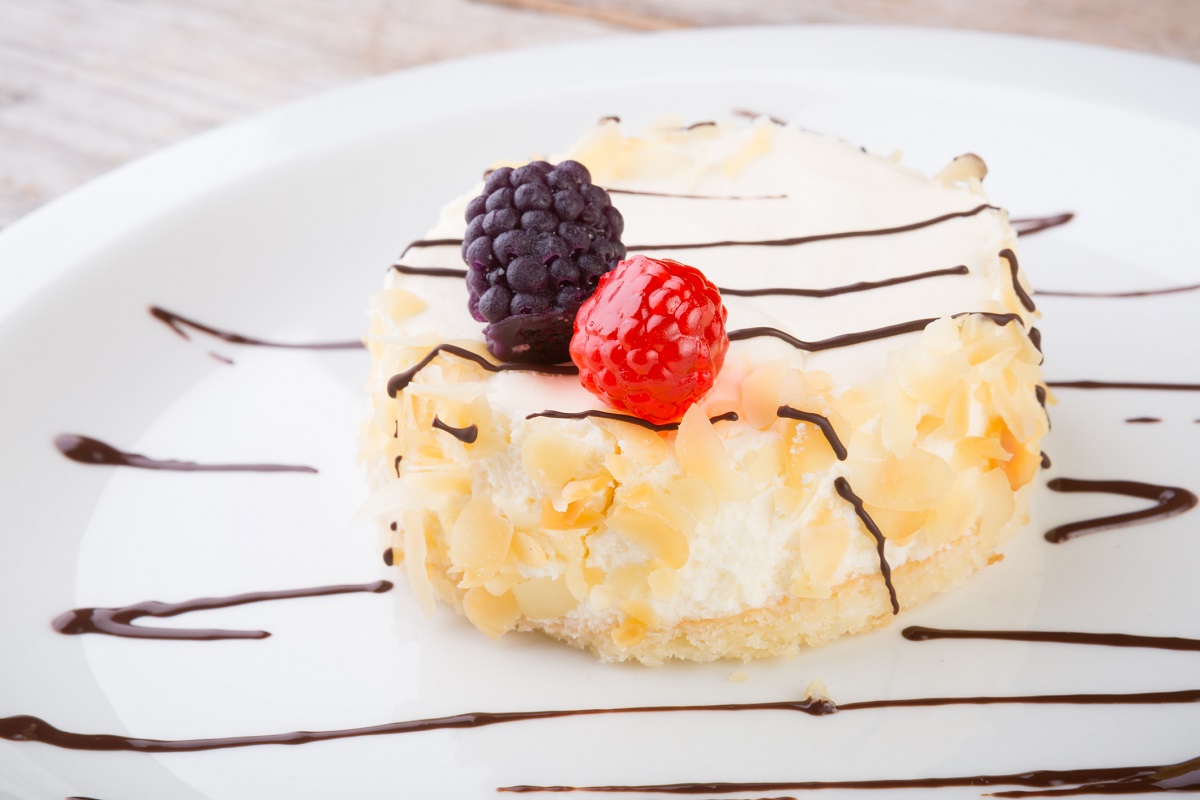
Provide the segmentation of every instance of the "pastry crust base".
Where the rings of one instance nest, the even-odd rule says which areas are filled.
[[[743,660],[798,654],[805,648],[822,645],[842,636],[884,627],[895,620],[883,579],[878,575],[862,575],[835,588],[831,597],[822,599],[787,597],[774,605],[716,619],[687,620],[671,628],[648,630],[642,642],[622,648],[613,641],[612,628],[585,629],[556,620],[544,624],[522,620],[517,630],[538,630],[575,647],[590,651],[606,662],[636,660],[648,665],[660,665],[670,659],[705,661],[732,658]],[[958,587],[981,568],[1004,560],[999,548],[1028,522],[1029,483],[1015,494],[1015,511],[1011,519],[988,538],[976,532],[958,538],[924,560],[908,562],[894,569],[892,575],[903,612],[936,595]]]

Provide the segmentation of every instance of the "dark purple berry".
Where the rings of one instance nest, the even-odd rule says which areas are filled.
[[[520,220],[519,212],[511,208],[501,208],[489,212],[483,216],[483,231],[489,236],[495,236],[518,227]]]
[[[495,265],[495,258],[492,248],[492,243],[488,236],[479,236],[470,242],[466,249],[464,260],[468,266],[473,268],[477,266],[485,270]]]
[[[510,177],[510,181],[513,186],[518,186],[532,184],[544,184],[546,179],[545,176],[547,173],[536,167],[536,162],[515,169]]]
[[[566,242],[572,254],[585,253],[591,248],[593,233],[586,225],[570,222],[564,222],[559,225],[558,233]]]
[[[513,207],[514,191],[510,188],[503,188],[486,196],[485,205],[486,212],[504,208],[509,208]]]
[[[580,193],[571,189],[560,189],[554,193],[553,200],[554,211],[562,221],[574,221],[583,209],[585,204],[583,197]]]
[[[465,221],[469,222],[477,216],[486,212],[486,207],[487,195],[482,195],[473,199],[467,206],[464,217]]]
[[[597,186],[588,184],[582,187],[581,192],[585,201],[598,209],[608,208],[611,204],[608,193],[603,189]]]
[[[511,294],[508,289],[502,286],[493,286],[480,296],[478,303],[478,310],[487,322],[496,322],[510,315]]]
[[[625,224],[605,190],[592,184],[590,172],[580,163],[567,160],[556,165],[537,161],[515,169],[503,167],[485,174],[483,193],[467,205],[462,251],[467,266],[468,308],[475,319],[489,323],[485,331],[490,352],[502,360],[547,363],[566,362],[576,311],[595,289],[600,276],[612,269],[626,251],[620,239]]]
[[[508,266],[506,272],[507,283],[513,291],[524,294],[535,294],[541,292],[546,285],[548,274],[547,268],[536,258],[531,256],[523,256],[513,260]]]
[[[557,216],[550,211],[542,210],[534,210],[523,213],[520,219],[520,225],[523,230],[546,234],[555,232],[559,223]]]
[[[546,186],[539,184],[525,184],[517,188],[513,197],[513,204],[518,210],[525,211],[542,210],[550,208],[553,202],[553,196],[551,192]]]

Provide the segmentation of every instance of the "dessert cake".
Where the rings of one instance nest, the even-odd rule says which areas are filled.
[[[360,447],[375,488],[367,512],[382,520],[393,558],[427,612],[442,600],[491,637],[515,630],[538,630],[609,660],[752,658],[790,653],[879,625],[999,559],[998,547],[1027,521],[1027,499],[1047,425],[1035,309],[1015,254],[1016,236],[1005,211],[989,204],[980,186],[987,169],[977,155],[960,156],[932,179],[831,137],[764,119],[692,125],[661,124],[639,137],[626,136],[616,120],[602,121],[562,158],[517,171],[502,166],[445,210],[428,237],[409,246],[370,305],[371,412]],[[579,350],[583,315],[623,285],[682,327],[702,312],[656,291],[681,279],[668,275],[658,284],[635,269],[674,270],[688,264],[719,289],[723,330],[704,367],[666,373],[667,383],[710,369],[713,383],[692,388],[690,398],[667,408],[599,396],[583,386],[603,382]],[[513,202],[486,199],[527,181],[557,187],[560,178],[592,209],[550,207],[594,228],[571,252],[572,269],[550,301],[522,301],[515,261],[540,254],[553,283],[557,261],[533,246],[502,253],[495,214],[485,233],[482,217]],[[635,383],[669,347],[670,335],[625,356]],[[538,321],[578,313],[570,353]],[[525,356],[546,340],[554,354],[532,363]],[[647,335],[616,326],[613,342]],[[718,327],[710,307],[703,318],[710,333]]]

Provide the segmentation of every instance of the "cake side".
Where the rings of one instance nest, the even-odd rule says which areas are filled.
[[[616,125],[602,125],[571,152],[620,203],[631,253],[646,250],[692,263],[722,288],[733,342],[715,388],[672,430],[656,430],[636,419],[617,418],[571,376],[495,367],[465,306],[465,287],[442,273],[459,259],[454,244],[411,248],[372,304],[372,413],[361,447],[377,489],[368,509],[396,528],[392,544],[426,608],[439,597],[493,636],[514,629],[540,629],[612,659],[751,657],[788,652],[888,620],[895,600],[904,608],[956,583],[989,560],[1025,514],[1025,487],[1036,471],[1046,417],[1038,401],[1041,356],[1027,332],[1033,321],[1005,213],[988,206],[969,167],[962,185],[933,181],[826,137],[761,122],[622,136]],[[461,238],[466,199],[448,207],[430,240]],[[882,554],[867,520],[886,541]]]

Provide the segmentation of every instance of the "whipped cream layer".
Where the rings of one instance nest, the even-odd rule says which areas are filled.
[[[794,597],[828,597],[844,582],[882,571],[876,543],[834,482],[845,477],[878,519],[890,568],[925,558],[958,536],[1005,524],[1017,512],[1012,493],[1025,483],[1046,422],[1034,394],[1041,358],[1025,332],[1034,320],[1016,292],[1024,282],[1009,251],[1017,239],[1003,210],[987,207],[977,158],[960,159],[936,181],[831,137],[761,120],[683,128],[667,124],[640,138],[625,137],[616,122],[602,123],[565,155],[583,162],[623,214],[628,252],[674,259],[698,268],[723,291],[729,330],[770,329],[778,334],[733,341],[715,385],[679,433],[653,433],[626,422],[526,417],[546,411],[612,410],[568,376],[522,371],[487,373],[444,354],[420,371],[396,401],[387,396],[386,381],[442,342],[483,352],[482,326],[468,314],[465,281],[391,271],[375,302],[369,343],[375,360],[369,388],[376,406],[362,443],[378,492],[371,505],[386,521],[400,521],[396,542],[411,563],[413,536],[402,528],[424,513],[425,540],[444,535],[446,552],[408,573],[479,621],[527,626],[553,617],[560,630],[608,630],[615,639],[692,620],[727,617]],[[465,498],[431,499],[430,478],[440,461],[461,475],[457,486],[491,505],[480,523],[504,530],[505,553],[491,555],[487,575],[470,576],[451,550]],[[721,447],[714,459],[738,474],[731,489],[709,474],[709,496],[701,498],[706,466],[689,465],[676,438],[711,443],[714,433]],[[454,406],[438,418],[490,429],[498,439],[479,447],[419,428],[438,401]],[[810,343],[924,320],[908,333],[808,353],[778,337],[785,334]],[[417,244],[400,259],[408,267],[463,268],[458,246]],[[781,404],[827,416],[850,453],[839,461],[815,425],[774,418]],[[929,274],[948,273],[824,297],[736,295],[736,291],[799,288],[820,290]],[[446,207],[427,240],[462,238],[465,206],[481,186]],[[549,478],[540,453],[559,441],[567,472]],[[636,529],[642,512],[676,530],[667,536]],[[570,530],[571,546],[545,541],[546,523]],[[463,593],[484,587],[475,611]],[[732,410],[738,421],[706,421]],[[693,512],[684,522],[672,518],[679,507]]]

